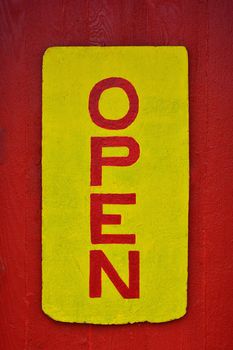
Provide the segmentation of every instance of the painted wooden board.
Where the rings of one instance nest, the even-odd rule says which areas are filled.
[[[104,324],[118,324],[143,321],[162,322],[178,318],[186,313],[187,285],[188,186],[188,74],[187,53],[184,47],[53,47],[46,51],[43,63],[42,184],[43,301],[43,311],[58,321]]]
[[[58,1],[26,0],[18,1],[0,0],[0,73],[0,105],[0,231],[0,348],[10,350],[28,349],[59,350],[130,350],[134,349],[191,350],[233,350],[232,326],[233,322],[232,301],[233,278],[232,205],[233,182],[232,178],[233,166],[232,109],[233,73],[232,20],[233,2],[229,0],[216,1],[176,0],[99,1],[68,0]],[[185,316],[178,320],[161,324],[141,323],[113,326],[104,326],[58,322],[45,315],[41,308],[41,80],[42,55],[49,46],[59,46],[98,45],[104,46],[123,45],[185,45],[189,54],[190,165],[189,256],[189,274],[188,311]]]

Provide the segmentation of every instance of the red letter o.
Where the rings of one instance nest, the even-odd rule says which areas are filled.
[[[127,80],[122,78],[117,77],[111,78],[103,79],[96,84],[92,89],[90,93],[89,100],[89,112],[93,122],[100,127],[107,129],[117,130],[118,129],[124,129],[128,127],[135,119],[138,113],[139,101],[137,93],[133,85]],[[115,120],[107,119],[103,117],[99,110],[99,100],[102,93],[105,89],[116,87],[123,89],[127,95],[129,100],[129,109],[126,115],[120,119]]]

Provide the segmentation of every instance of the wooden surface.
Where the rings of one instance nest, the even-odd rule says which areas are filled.
[[[233,69],[233,2],[229,0],[179,0],[133,0],[94,0],[90,1],[68,0],[47,1],[39,0],[1,0],[0,5],[0,70],[1,102],[0,139],[0,202],[1,206],[0,261],[0,350],[27,350],[31,349],[56,350],[90,349],[127,350],[135,349],[182,350],[229,350],[233,349],[233,303],[232,299],[233,277],[233,242],[232,237],[233,215],[233,183],[232,179],[233,165]],[[187,316],[177,321],[157,325],[146,323],[122,326],[73,325],[56,322],[45,316],[41,310],[41,98],[41,69],[42,55],[46,48],[55,45],[185,45],[189,51],[190,73],[190,93],[191,171],[189,257],[189,304]]]

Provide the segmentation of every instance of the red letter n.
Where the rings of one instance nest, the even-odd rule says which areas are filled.
[[[127,286],[124,281],[120,278],[117,272],[113,266],[104,253],[100,250],[91,250],[90,253],[90,267],[89,294],[91,298],[97,298],[101,297],[102,293],[102,269],[103,269],[122,297],[126,299],[139,298],[139,251],[128,251],[129,271],[129,285]]]

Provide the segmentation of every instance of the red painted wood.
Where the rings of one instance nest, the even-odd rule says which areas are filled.
[[[0,0],[0,61],[1,110],[0,131],[0,202],[1,208],[0,221],[0,310],[0,349],[5,350],[37,349],[52,350],[94,349],[123,350],[139,349],[178,350],[216,349],[233,350],[232,328],[233,324],[233,303],[232,299],[233,279],[233,242],[232,237],[233,215],[233,183],[232,179],[233,165],[233,69],[233,2],[229,0],[143,0],[58,0],[54,1],[32,0]],[[55,45],[184,45],[188,48],[190,63],[191,195],[190,204],[189,277],[189,306],[187,315],[180,320],[158,325],[146,323],[122,326],[100,326],[63,324],[50,319],[41,312],[41,134],[41,65],[42,55],[46,48]]]

